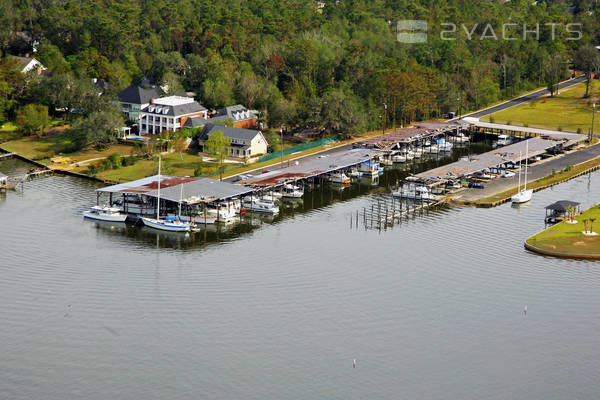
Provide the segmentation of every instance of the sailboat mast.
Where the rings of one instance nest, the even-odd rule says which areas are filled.
[[[160,198],[161,178],[161,157],[159,154],[158,174],[158,182],[157,201],[157,215],[156,219],[158,220],[160,219],[159,215],[160,209]]]
[[[527,190],[527,180],[528,162],[528,141],[527,139],[526,146],[526,152],[525,169],[524,186],[524,190]]]
[[[181,221],[181,207],[183,195],[183,182],[180,186],[180,192],[179,209],[179,218]]]
[[[520,151],[519,168],[518,188],[518,192],[520,192],[521,179],[522,161],[522,152]]]

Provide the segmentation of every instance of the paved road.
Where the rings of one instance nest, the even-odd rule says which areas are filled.
[[[549,94],[548,89],[543,89],[514,99],[502,104],[487,109],[467,115],[473,117],[478,117],[490,114],[522,103],[536,99]],[[352,144],[346,145],[327,150],[319,153],[313,154],[299,158],[291,162],[302,162],[307,160],[314,159],[320,156],[345,151],[352,148]],[[578,83],[585,81],[585,77],[580,77],[563,82],[559,84],[559,88],[563,89]],[[256,175],[262,170],[274,170],[279,169],[283,166],[279,163],[278,164],[267,166],[257,171],[251,171],[243,174],[249,174]],[[224,179],[227,182],[233,182],[237,175]],[[288,161],[284,161],[283,167],[288,165]]]
[[[487,109],[479,111],[466,115],[466,116],[479,118],[517,105],[526,102],[527,102],[547,95],[551,93],[546,89],[542,89],[535,92],[513,99],[509,101]],[[562,82],[559,85],[559,90],[566,88],[578,83],[586,81],[584,76],[577,78]]]
[[[560,171],[568,166],[584,162],[600,156],[600,143],[585,149],[566,154],[539,164],[528,167],[528,180],[531,181],[550,175],[553,171]],[[460,201],[472,202],[503,192],[512,188],[516,188],[518,184],[518,174],[512,178],[501,178],[485,183],[485,189],[468,189],[458,195],[456,199]]]

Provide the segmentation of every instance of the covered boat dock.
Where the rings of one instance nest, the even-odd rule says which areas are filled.
[[[204,208],[209,204],[216,204],[220,207],[220,202],[242,197],[253,193],[255,189],[208,178],[192,177],[162,176],[155,175],[138,180],[97,189],[97,201],[98,205],[101,194],[109,193],[109,205],[120,205],[125,213],[136,216],[145,215],[153,215],[156,211],[156,200],[159,196],[159,177],[160,179],[160,186],[161,214],[172,211],[180,206],[188,208]],[[123,197],[113,200],[115,194]]]
[[[242,185],[264,188],[270,188],[318,177],[334,172],[347,169],[365,162],[368,162],[379,156],[381,152],[369,149],[352,149],[342,152],[323,155],[303,161],[297,164],[253,176],[240,182]]]
[[[433,184],[468,177],[480,172],[491,169],[496,169],[507,164],[514,165],[525,160],[546,154],[557,146],[561,145],[562,142],[535,137],[510,145],[499,148],[489,152],[467,158],[464,158],[453,163],[436,168],[414,175],[411,179],[426,184]],[[526,150],[528,150],[528,154],[526,157]]]

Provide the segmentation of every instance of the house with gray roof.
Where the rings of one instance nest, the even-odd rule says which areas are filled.
[[[140,112],[143,108],[147,107],[152,99],[160,98],[160,92],[158,88],[151,86],[145,86],[131,85],[117,94],[122,107],[122,111],[130,121],[138,122]]]
[[[257,111],[253,111],[240,104],[232,106],[229,106],[218,110],[216,114],[211,117],[211,121],[217,121],[225,123],[227,121],[231,121],[236,128],[255,128],[258,116]]]
[[[149,104],[140,111],[139,120],[139,129],[141,134],[157,134],[165,130],[173,131],[177,131],[184,127],[188,119],[192,117],[201,117],[206,118],[207,114],[207,109],[195,101],[193,98],[180,96],[168,96],[163,98],[152,99]]]
[[[207,123],[197,139],[199,147],[204,148],[204,144],[216,131],[222,131],[225,137],[229,138],[231,145],[229,155],[235,157],[255,157],[267,153],[267,142],[261,131],[248,129],[231,127],[212,123]]]

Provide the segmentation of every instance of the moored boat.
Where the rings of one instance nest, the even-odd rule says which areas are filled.
[[[329,182],[339,184],[343,184],[350,183],[350,178],[342,171],[338,171],[331,173],[329,176]]]
[[[115,207],[105,206],[98,206],[100,205],[91,207],[88,211],[83,212],[83,217],[87,219],[97,220],[101,221],[118,222],[124,222],[127,218],[127,214],[121,213],[119,208]]]
[[[419,201],[432,201],[436,200],[436,196],[425,186],[417,186],[415,187],[411,187],[407,190],[402,190],[402,188],[396,191],[392,192],[392,195],[397,198],[404,198]]]
[[[262,199],[251,198],[253,199],[246,198],[243,203],[245,208],[249,211],[265,213],[271,214],[275,214],[279,213],[279,207],[274,204],[273,202]]]

